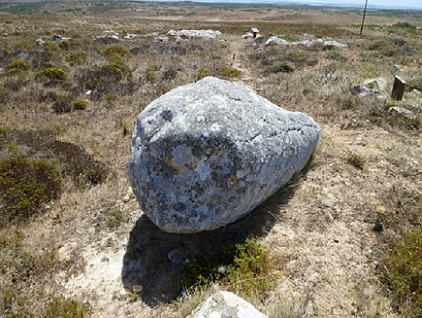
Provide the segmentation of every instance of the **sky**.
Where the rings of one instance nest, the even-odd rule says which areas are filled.
[[[409,8],[422,9],[422,0],[368,0],[368,8],[375,7],[382,7],[403,8]],[[325,4],[323,3],[336,4],[340,5],[345,4],[349,5],[350,4],[359,6],[360,5],[365,6],[365,0],[307,0],[281,0],[286,1],[301,3],[307,3],[305,2],[314,3],[318,3]]]
[[[350,7],[365,7],[365,0],[189,0],[187,1],[206,2],[225,2],[248,3],[280,3],[301,4],[324,5],[332,5]],[[422,0],[368,0],[368,8],[377,9],[381,8],[394,9],[411,9],[422,10]],[[151,0],[154,1],[185,1],[183,0]]]

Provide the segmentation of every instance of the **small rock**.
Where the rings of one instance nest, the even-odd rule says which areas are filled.
[[[154,38],[154,42],[167,43],[169,40],[170,39],[166,36],[159,36]]]
[[[260,312],[252,305],[243,299],[230,292],[220,291],[215,294],[207,299],[204,304],[201,305],[192,312],[187,318],[225,318],[223,317],[232,318],[269,318]]]
[[[401,70],[399,66],[397,65],[393,65],[391,69],[391,70],[394,75],[398,74]]]
[[[41,46],[45,44],[45,41],[41,39],[37,39],[36,41],[35,39],[35,43],[37,47]]]
[[[289,42],[276,36],[274,36],[270,37],[266,42],[265,45],[269,45],[274,43],[280,45],[288,45],[289,43]]]
[[[185,262],[186,258],[186,253],[184,249],[180,247],[181,248],[177,248],[170,251],[167,256],[170,261],[176,264],[182,264]]]
[[[375,92],[372,90],[363,85],[359,85],[352,87],[351,91],[352,93],[353,94],[362,97],[371,96],[375,95]]]
[[[417,115],[420,114],[422,114],[422,105],[418,104],[409,104],[405,106],[407,107],[406,108],[412,112]]]
[[[415,120],[416,117],[414,113],[411,111],[402,107],[393,107],[389,108],[388,112],[390,116],[396,116],[404,119],[411,120]]]
[[[180,38],[183,39],[191,38],[200,39],[213,39],[223,34],[219,31],[215,31],[210,29],[208,30],[184,30],[178,31],[172,30],[168,31],[167,35]]]
[[[324,44],[325,47],[330,48],[338,47],[339,48],[344,48],[349,46],[346,44],[340,43],[336,41],[325,41]]]
[[[371,78],[373,79],[368,79],[363,82],[363,85],[366,87],[372,87],[370,88],[374,91],[385,91],[387,87],[387,82],[385,79],[381,78]]]

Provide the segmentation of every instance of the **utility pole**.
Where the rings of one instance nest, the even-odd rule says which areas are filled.
[[[362,35],[363,30],[366,14],[368,2],[368,0],[366,0],[364,11],[362,23],[360,31],[360,38]]]

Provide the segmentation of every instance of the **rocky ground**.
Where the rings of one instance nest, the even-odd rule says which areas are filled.
[[[250,300],[258,309],[272,317],[399,317],[379,269],[389,243],[403,233],[421,227],[422,141],[420,137],[421,119],[417,109],[422,103],[420,82],[421,58],[417,53],[421,47],[422,31],[374,24],[363,39],[358,38],[358,27],[322,26],[318,35],[311,26],[262,24],[261,29],[294,40],[314,39],[335,40],[348,46],[341,48],[265,45],[263,41],[242,38],[244,25],[213,24],[213,28],[223,33],[214,40],[190,39],[177,43],[170,37],[167,43],[153,42],[157,36],[165,36],[169,29],[207,29],[210,24],[190,21],[148,21],[147,29],[137,33],[144,20],[115,18],[106,24],[102,16],[71,19],[57,15],[47,21],[42,17],[31,18],[2,14],[0,21],[7,35],[2,37],[2,97],[0,124],[9,134],[1,134],[1,158],[7,158],[11,143],[32,156],[51,156],[62,165],[62,194],[44,206],[27,221],[9,221],[0,228],[0,307],[8,316],[12,313],[39,318],[46,303],[58,296],[91,305],[91,317],[185,317],[209,291],[168,303],[179,294],[182,259],[221,240],[239,239],[254,235],[262,237],[263,245],[267,247],[280,277],[263,300]],[[170,89],[196,80],[202,67],[217,76],[246,85],[283,108],[307,112],[321,126],[321,140],[309,168],[287,188],[245,219],[220,231],[195,235],[178,235],[161,232],[144,216],[130,189],[127,173],[131,132],[138,113],[150,102]],[[132,71],[103,89],[86,87],[86,79],[79,81],[84,72],[97,70],[111,62],[105,54],[110,45],[123,46],[133,53],[123,61]],[[395,63],[417,91],[407,90],[403,102],[392,101],[389,95],[393,83],[392,67]],[[75,47],[52,49],[46,60],[33,53],[50,50],[51,46],[35,48],[33,42],[39,37],[50,43],[51,32],[73,37]],[[35,80],[36,74],[47,61],[64,68],[68,76],[64,82],[50,83]],[[87,109],[56,112],[61,96],[88,100]],[[367,85],[376,92],[368,97],[351,94],[352,87],[372,78],[381,78],[385,86]],[[30,68],[20,75],[9,74],[8,64],[17,59],[30,60]],[[95,37],[111,27],[120,34],[113,44],[94,42]],[[387,107],[413,109],[413,118],[389,116]],[[73,64],[66,59],[67,53],[85,50],[88,56],[81,64]],[[223,65],[241,70],[240,76],[228,77],[217,72]],[[84,166],[94,167],[100,182],[93,182]],[[125,32],[139,35],[134,41],[121,40]],[[70,162],[80,168],[69,171]],[[192,49],[193,44],[203,49]]]

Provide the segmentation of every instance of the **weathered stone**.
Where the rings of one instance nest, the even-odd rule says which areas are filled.
[[[220,291],[215,294],[207,299],[204,304],[203,304],[193,311],[187,318],[222,318],[226,317],[235,318],[269,318],[260,312],[252,305],[243,299],[230,292]]]
[[[422,105],[413,103],[411,104],[406,105],[406,108],[412,112],[412,113],[417,114],[417,115],[422,114]]]
[[[335,41],[325,41],[324,44],[325,47],[332,48],[336,47],[341,48],[345,48],[349,46],[346,44]]]
[[[139,115],[132,139],[129,167],[129,177],[136,197],[144,213],[161,229],[170,232],[185,233],[216,229],[233,222],[248,214],[289,181],[295,172],[303,168],[315,149],[319,138],[319,127],[310,117],[302,113],[283,110],[244,86],[215,78],[208,77],[196,83],[176,88],[154,101]]]
[[[409,120],[415,120],[416,117],[414,113],[411,111],[407,109],[400,107],[392,107],[388,109],[388,112],[391,117],[392,116],[398,117]]]
[[[198,38],[205,39],[213,39],[223,34],[219,31],[209,30],[181,30],[179,31],[171,30],[167,32],[167,35],[176,37],[184,39],[193,38],[200,39]]]
[[[35,39],[35,43],[37,47],[42,46],[45,44],[45,41],[41,39],[37,39],[36,41]]]
[[[266,41],[265,45],[269,45],[275,43],[273,44],[284,45],[288,45],[289,43],[289,42],[285,40],[280,38],[277,36],[273,36],[271,37]]]
[[[352,87],[351,91],[352,93],[353,94],[361,97],[372,96],[376,94],[376,92],[372,90],[371,90],[365,86],[361,85],[357,85],[357,86]]]

